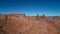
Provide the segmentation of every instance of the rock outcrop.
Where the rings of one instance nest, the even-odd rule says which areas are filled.
[[[60,34],[60,16],[25,16],[25,14],[0,14],[0,34]]]

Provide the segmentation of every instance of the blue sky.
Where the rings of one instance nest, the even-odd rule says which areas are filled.
[[[29,16],[33,16],[37,14],[38,13],[40,15],[45,14],[47,16],[57,16],[55,15],[60,16],[60,0],[0,0],[0,14],[12,14],[12,13],[16,14],[14,13],[19,14],[25,14]]]

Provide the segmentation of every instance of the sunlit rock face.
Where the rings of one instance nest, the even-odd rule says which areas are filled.
[[[26,16],[23,14],[7,14],[3,15],[5,14],[2,15],[1,13],[0,18],[0,34],[60,34],[60,17],[58,16]]]

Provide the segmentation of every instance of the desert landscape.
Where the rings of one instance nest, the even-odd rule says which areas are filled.
[[[60,34],[60,16],[44,16],[46,15],[38,16],[40,15],[34,16],[27,16],[24,14],[0,14],[0,34]]]

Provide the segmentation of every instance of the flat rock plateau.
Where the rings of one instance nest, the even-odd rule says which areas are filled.
[[[60,16],[37,16],[39,15],[35,16],[27,16],[24,14],[0,14],[0,34],[60,34]]]

